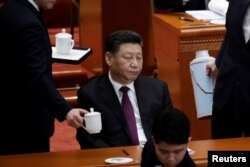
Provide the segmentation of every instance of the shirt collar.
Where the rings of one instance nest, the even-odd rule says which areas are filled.
[[[39,11],[39,7],[38,6],[34,1],[35,0],[28,0],[37,10],[38,11]]]
[[[113,86],[116,92],[119,92],[119,89],[123,86],[127,86],[131,91],[135,92],[134,83],[134,82],[131,83],[127,85],[123,85],[118,82],[114,80],[113,79],[110,73],[110,70],[108,74],[109,78],[109,79]]]

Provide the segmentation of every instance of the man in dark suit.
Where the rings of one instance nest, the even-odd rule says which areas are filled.
[[[214,96],[212,116],[212,138],[224,138],[239,137],[243,135],[250,136],[250,39],[249,41],[250,33],[250,0],[230,0],[226,18],[226,33],[224,41],[214,63],[207,65],[207,71],[209,75],[218,72],[218,75],[214,91]]]
[[[177,109],[173,108],[166,112],[161,112],[156,118],[153,125],[152,132],[153,136],[153,140],[149,140],[146,144],[143,150],[142,154],[141,167],[152,167],[156,166],[169,167],[196,167],[187,150],[188,144],[190,140],[190,123],[186,115],[182,112]]]
[[[167,85],[163,82],[153,78],[141,75],[140,73],[142,69],[143,60],[142,47],[142,40],[139,34],[135,32],[127,30],[113,32],[106,40],[106,49],[105,58],[106,62],[109,67],[109,73],[92,79],[87,83],[82,86],[78,92],[78,102],[79,106],[85,109],[92,107],[97,111],[101,112],[103,130],[98,134],[88,134],[83,128],[79,128],[77,134],[77,139],[81,146],[81,148],[92,148],[117,146],[134,145],[132,138],[132,133],[129,128],[128,123],[126,120],[124,111],[122,108],[122,98],[124,94],[120,90],[121,86],[126,86],[130,89],[128,92],[129,99],[132,104],[133,112],[136,122],[136,128],[138,135],[139,144],[143,145],[147,140],[151,138],[151,129],[154,117],[165,108],[171,108],[172,106]]]
[[[153,3],[157,13],[157,11],[160,11],[178,12],[182,12],[188,10],[202,10],[206,9],[206,0],[154,0]]]
[[[47,30],[43,23],[40,12],[44,9],[51,9],[56,1],[52,0],[9,0],[0,9],[0,42],[1,62],[3,63],[1,67],[2,78],[1,85],[3,91],[1,93],[2,98],[1,102],[2,110],[0,114],[0,130],[1,134],[0,141],[0,154],[15,154],[22,153],[45,152],[49,151],[49,138],[53,135],[54,129],[54,120],[55,116],[60,121],[67,119],[68,123],[74,127],[79,127],[83,122],[81,116],[88,111],[81,109],[73,109],[58,92],[53,82],[52,73],[52,57],[51,46]]]

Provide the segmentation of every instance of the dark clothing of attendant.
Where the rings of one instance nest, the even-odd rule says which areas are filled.
[[[248,17],[246,14],[250,4],[250,0],[230,0],[228,9],[226,17],[226,33],[224,41],[220,50],[216,58],[216,65],[218,69],[218,75],[215,87],[214,94],[214,99],[212,115],[212,138],[224,138],[239,137],[243,135],[250,136],[250,39],[245,40],[243,25],[243,21],[245,17],[249,19],[250,12],[248,12]]]
[[[47,30],[43,23],[40,12],[27,0],[9,0],[5,5],[0,8],[0,50],[2,66],[1,67],[1,86],[2,90],[1,93],[2,99],[0,103],[2,108],[0,115],[0,130],[1,134],[0,141],[0,154],[13,154],[39,152],[45,152],[49,151],[49,139],[52,135],[54,131],[54,117],[61,121],[65,120],[67,112],[73,109],[58,92],[54,84],[52,76],[52,55],[51,46]]]

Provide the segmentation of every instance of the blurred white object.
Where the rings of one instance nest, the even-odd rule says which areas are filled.
[[[219,14],[213,11],[209,10],[189,10],[191,11],[186,11],[186,13],[190,15],[199,20],[205,21],[210,20],[225,19],[225,16]]]
[[[210,57],[207,50],[196,51],[196,58],[191,61],[190,64],[190,69],[193,87],[194,92],[195,102],[197,113],[197,118],[199,118],[211,115],[212,112],[213,96],[214,82],[215,78],[207,75],[206,72],[206,67],[207,63],[214,61],[215,59],[214,57]]]
[[[187,13],[195,18],[199,20],[208,20],[212,23],[217,24],[225,24],[225,18],[229,3],[225,0],[210,0],[210,2],[208,4],[208,9],[206,10],[196,10],[186,11],[186,13]]]
[[[223,16],[226,16],[226,13],[228,8],[229,2],[225,0],[210,0],[210,2],[208,4],[208,9],[214,12]]]

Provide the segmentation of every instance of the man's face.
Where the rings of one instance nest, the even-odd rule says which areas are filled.
[[[57,0],[34,0],[35,3],[41,8],[46,10],[47,9],[52,9]]]
[[[142,69],[143,60],[142,49],[140,45],[138,44],[127,43],[125,44],[120,45],[119,51],[117,52],[113,55],[111,53],[107,52],[105,55],[106,62],[110,69],[111,75],[114,80],[122,84],[128,84],[132,82],[137,78],[140,73]]]
[[[160,162],[166,167],[176,167],[183,159],[186,153],[187,147],[188,144],[169,144],[165,142],[162,141],[161,143],[155,144],[155,148],[157,157]]]

